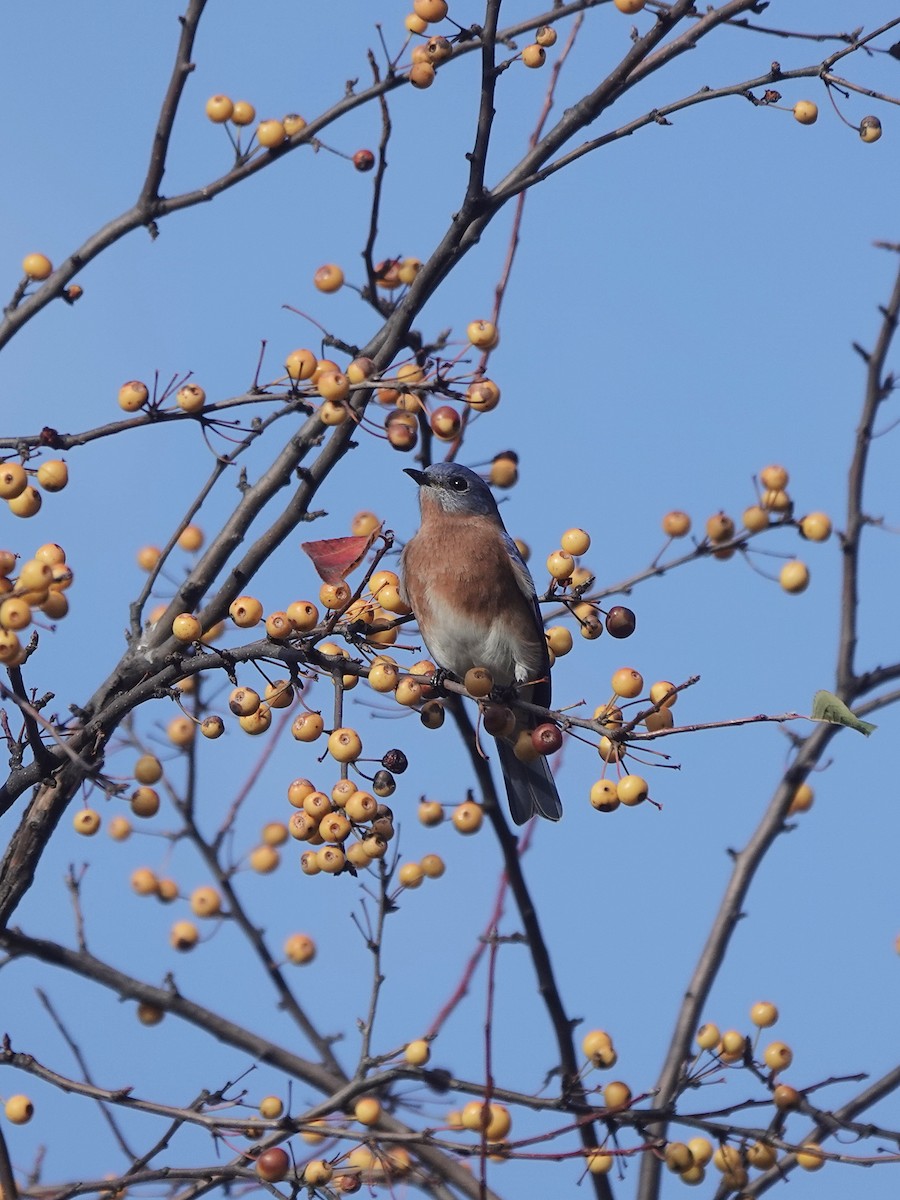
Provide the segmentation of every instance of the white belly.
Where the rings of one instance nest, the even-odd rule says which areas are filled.
[[[462,678],[472,666],[482,666],[488,669],[498,686],[508,686],[536,680],[544,674],[541,651],[527,646],[523,647],[520,641],[512,636],[507,623],[495,618],[487,628],[467,622],[442,621],[431,625],[426,643],[430,654],[438,665]]]

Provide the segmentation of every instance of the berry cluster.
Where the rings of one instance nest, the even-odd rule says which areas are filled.
[[[19,562],[18,556],[10,550],[0,550],[0,663],[8,667],[21,666],[29,652],[22,645],[18,635],[33,623],[36,611],[54,622],[66,616],[69,608],[66,592],[71,585],[74,577],[71,567],[67,564],[65,550],[57,543],[46,543],[36,550],[33,558]]]
[[[772,464],[759,471],[757,500],[743,511],[740,527],[727,513],[721,510],[708,518],[705,524],[706,541],[701,546],[717,559],[728,560],[739,550],[746,550],[748,534],[755,535],[776,527],[794,526],[806,542],[826,542],[832,534],[832,523],[826,513],[814,511],[799,519],[793,518],[794,502],[788,491],[789,473],[782,465]],[[779,580],[782,588],[790,594],[798,594],[806,590],[810,580],[809,568],[800,559],[792,558],[780,569]],[[669,540],[684,537],[691,531],[691,520],[686,512],[673,510],[663,516],[662,527]]]

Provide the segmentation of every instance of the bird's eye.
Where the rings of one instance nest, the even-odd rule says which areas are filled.
[[[454,477],[450,479],[450,485],[455,491],[462,492],[468,490],[469,485],[467,480],[461,477]]]

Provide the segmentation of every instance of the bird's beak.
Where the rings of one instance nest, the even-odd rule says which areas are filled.
[[[423,486],[427,483],[427,479],[425,472],[412,468],[404,468],[403,471],[415,481],[419,486]]]

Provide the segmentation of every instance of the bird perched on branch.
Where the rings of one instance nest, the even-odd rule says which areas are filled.
[[[484,480],[469,468],[453,463],[439,463],[422,470],[404,469],[419,486],[421,521],[419,530],[407,544],[401,557],[404,590],[430,654],[440,668],[462,680],[472,667],[486,667],[499,688],[517,688],[518,698],[549,708],[551,696],[549,656],[533,580],[501,518],[493,496]],[[513,821],[521,825],[536,813],[555,821],[563,815],[561,802],[545,756],[526,761],[516,756],[512,740],[500,736],[497,746]],[[517,732],[532,728],[536,722],[517,716]]]

